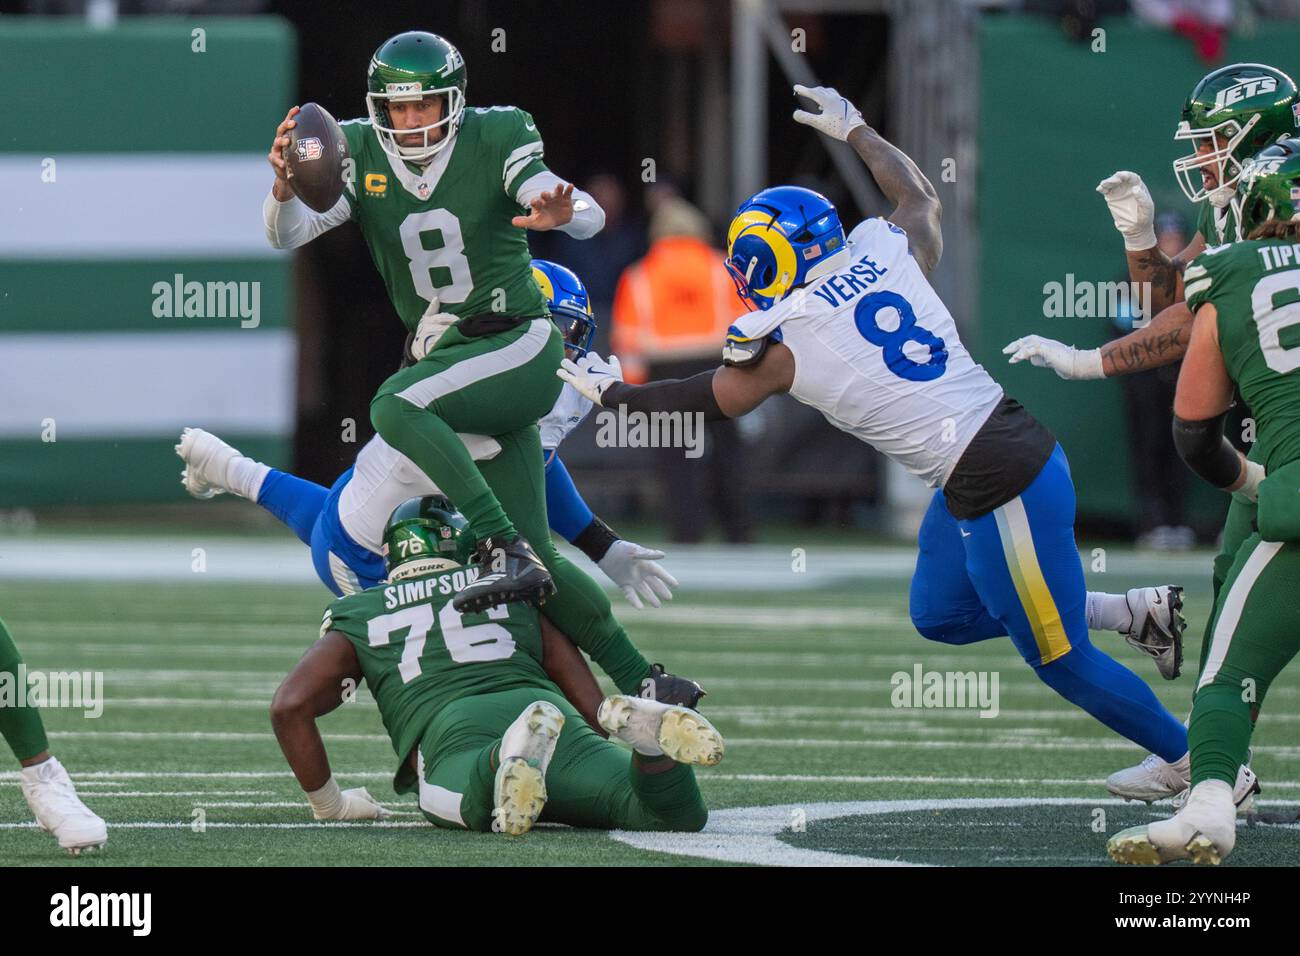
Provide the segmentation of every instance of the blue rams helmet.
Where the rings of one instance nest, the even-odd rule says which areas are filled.
[[[589,296],[584,284],[573,271],[555,262],[539,259],[532,259],[531,264],[533,278],[547,300],[549,311],[563,334],[566,350],[573,350],[575,358],[587,354],[596,329],[596,322],[592,312]]]
[[[759,191],[740,205],[728,229],[726,266],[742,299],[759,310],[766,310],[789,294],[792,289],[829,272],[834,266],[832,260],[845,250],[845,234],[835,207],[826,197],[810,189],[794,186],[778,186]]]

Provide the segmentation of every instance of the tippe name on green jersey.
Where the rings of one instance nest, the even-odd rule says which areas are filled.
[[[451,144],[424,166],[404,162],[383,150],[368,118],[341,122],[355,168],[345,194],[400,319],[413,331],[426,311],[445,312],[461,317],[489,313],[518,316],[546,316],[546,302],[531,275],[530,254],[525,230],[510,223],[522,210],[515,197],[522,182],[547,169],[543,160],[543,143],[530,114],[513,106],[467,109]]]
[[[1208,303],[1216,309],[1219,344],[1227,369],[1257,421],[1256,446],[1250,458],[1263,464],[1270,473],[1300,458],[1300,360],[1300,244],[1286,239],[1247,240],[1208,249],[1188,266],[1184,275],[1188,306],[1195,312]]]
[[[343,633],[353,645],[366,682],[399,757],[406,757],[439,711],[453,700],[527,686],[556,690],[542,667],[542,641],[538,610],[521,602],[501,605],[480,613],[460,613],[450,604],[453,596],[477,578],[477,568],[461,568],[380,585],[343,598],[328,606],[322,624],[322,634],[332,630]]]

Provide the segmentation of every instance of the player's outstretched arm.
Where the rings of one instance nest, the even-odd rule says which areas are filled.
[[[1192,315],[1185,302],[1180,301],[1161,312],[1151,323],[1097,349],[1080,349],[1043,336],[1029,335],[1015,340],[1002,349],[1012,365],[1027,360],[1034,366],[1051,368],[1062,378],[1069,380],[1084,380],[1132,374],[1171,364],[1181,359],[1186,351],[1192,323]]]
[[[933,186],[912,160],[865,123],[859,110],[832,88],[794,85],[795,94],[808,100],[818,108],[817,112],[801,108],[792,115],[796,121],[813,127],[831,138],[847,142],[868,168],[880,189],[895,208],[887,218],[907,232],[911,252],[926,275],[936,266],[942,254],[941,205]]]
[[[271,709],[272,726],[284,756],[306,794],[316,819],[381,819],[389,814],[362,788],[342,791],[333,777],[324,745],[315,722],[316,718],[332,711],[340,705],[349,686],[354,690],[362,675],[354,650],[344,634],[332,630],[322,636],[307,652],[281,684],[274,697]]]
[[[556,374],[596,404],[609,408],[623,406],[630,412],[677,412],[701,414],[706,422],[738,417],[750,411],[772,395],[787,392],[794,385],[794,356],[784,344],[773,343],[764,350],[760,359],[743,367],[725,366],[684,379],[664,380],[635,385],[624,383],[617,356],[611,356],[608,363],[592,352],[577,362],[564,359]]]
[[[1204,237],[1198,232],[1186,248],[1172,259],[1159,248],[1154,230],[1154,204],[1147,187],[1139,175],[1130,171],[1119,171],[1100,182],[1096,188],[1106,201],[1116,229],[1123,235],[1131,281],[1149,283],[1152,313],[1157,314],[1184,298],[1182,273],[1184,266],[1205,249]]]

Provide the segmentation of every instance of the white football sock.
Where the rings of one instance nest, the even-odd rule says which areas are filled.
[[[226,484],[231,491],[256,503],[264,480],[271,470],[270,466],[241,455],[232,459],[227,468]]]
[[[1089,629],[1126,632],[1133,625],[1133,615],[1125,594],[1113,594],[1089,591],[1086,598],[1086,615]]]

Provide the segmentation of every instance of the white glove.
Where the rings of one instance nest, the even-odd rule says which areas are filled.
[[[1037,335],[1030,335],[1018,339],[1008,344],[1003,350],[1003,354],[1010,355],[1009,363],[1015,364],[1028,359],[1034,366],[1052,368],[1062,379],[1073,380],[1099,379],[1105,377],[1099,348],[1083,350]]]
[[[623,381],[621,366],[617,357],[612,354],[607,362],[594,352],[589,352],[576,362],[566,358],[562,360],[557,376],[570,385],[596,405],[601,405],[603,393],[614,383]]]
[[[331,776],[324,786],[318,790],[306,794],[316,820],[383,820],[392,814],[373,799],[364,787],[341,791],[335,779]]]
[[[426,314],[421,317],[413,336],[410,348],[411,355],[417,362],[430,352],[444,333],[449,328],[458,320],[458,316],[448,313],[436,312]]]
[[[1262,464],[1246,460],[1246,478],[1243,486],[1232,493],[1234,497],[1243,502],[1253,504],[1258,502],[1259,492],[1259,486],[1266,476],[1265,468]]]
[[[795,93],[814,101],[821,110],[818,114],[799,108],[793,114],[794,121],[810,126],[835,140],[846,141],[850,133],[858,127],[866,125],[861,113],[852,103],[832,88],[824,87],[810,88],[796,84],[793,89]]]
[[[1154,229],[1154,204],[1148,189],[1139,175],[1129,171],[1119,171],[1100,182],[1096,188],[1106,201],[1116,229],[1123,235],[1126,251],[1142,251],[1150,249],[1157,245]]]
[[[680,583],[656,561],[665,557],[664,552],[646,548],[634,543],[620,539],[613,543],[605,555],[598,563],[598,567],[621,589],[628,601],[634,608],[642,609],[643,605],[638,593],[653,607],[662,607],[661,600],[672,600],[672,587],[678,587]]]

